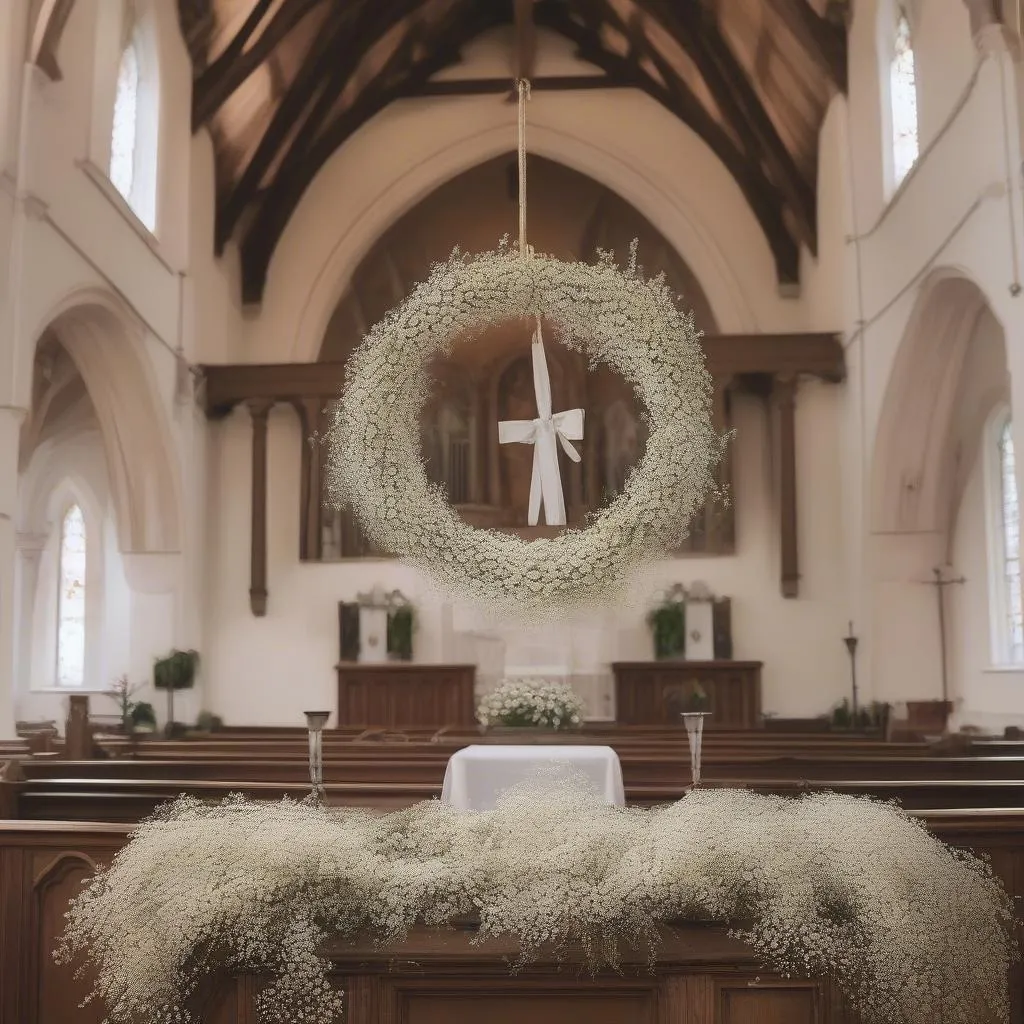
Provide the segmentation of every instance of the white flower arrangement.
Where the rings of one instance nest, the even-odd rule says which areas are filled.
[[[500,685],[482,698],[477,708],[477,719],[483,726],[533,726],[558,730],[578,726],[582,721],[584,702],[568,684],[537,678],[512,678],[504,679]]]
[[[436,927],[476,914],[480,939],[511,935],[521,947],[521,962],[582,943],[593,968],[616,961],[621,943],[656,942],[659,925],[680,920],[731,922],[768,967],[790,976],[834,977],[865,1024],[971,1024],[1009,1020],[1007,980],[1014,953],[1013,904],[985,861],[947,847],[899,807],[827,792],[789,800],[738,790],[697,790],[673,805],[650,809],[606,807],[593,792],[573,779],[512,789],[492,812],[465,814],[435,800],[394,812],[233,799],[214,806],[183,795],[140,826],[128,844],[72,903],[58,959],[95,972],[93,996],[104,1000],[109,1024],[181,1024],[198,1021],[187,1005],[202,980],[219,971],[254,971],[273,978],[260,997],[259,1020],[265,1024],[329,1024],[339,1019],[342,996],[330,982],[324,941],[371,936],[383,943],[400,940],[416,922]]]
[[[444,588],[499,609],[525,612],[584,605],[605,596],[644,564],[676,547],[685,538],[692,515],[716,487],[713,472],[725,442],[711,427],[711,381],[691,312],[680,312],[662,276],[647,281],[637,272],[634,246],[628,270],[623,273],[604,252],[596,265],[564,262],[546,255],[522,256],[505,247],[472,257],[456,252],[369,332],[348,362],[344,389],[327,434],[327,476],[331,501],[339,506],[350,504],[367,536],[381,549],[403,557],[427,572]],[[428,364],[437,354],[499,322],[541,316],[565,345],[615,369],[636,388],[651,426],[645,452],[623,491],[583,529],[570,529],[555,538],[529,541],[494,530],[473,529],[458,516],[441,489],[429,483],[423,464],[419,426],[421,410],[429,392]]]

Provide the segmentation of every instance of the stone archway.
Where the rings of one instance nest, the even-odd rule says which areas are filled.
[[[143,344],[143,330],[115,298],[100,290],[87,290],[68,297],[52,314],[45,328],[61,343],[82,377],[99,421],[110,480],[120,548],[123,553],[178,553],[183,549],[180,475],[164,408]]]

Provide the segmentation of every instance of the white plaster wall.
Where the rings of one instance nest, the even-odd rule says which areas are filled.
[[[530,147],[607,183],[658,225],[698,275],[722,330],[839,329],[845,333],[849,382],[841,388],[802,384],[797,413],[802,587],[795,602],[779,597],[775,480],[763,411],[752,401],[737,406],[738,553],[734,558],[667,562],[650,582],[701,579],[733,597],[736,655],[765,660],[765,709],[793,715],[821,711],[847,691],[848,667],[841,638],[850,619],[861,638],[861,677],[867,697],[936,696],[937,646],[933,593],[918,580],[952,551],[970,576],[977,546],[969,473],[953,542],[945,534],[875,535],[871,525],[871,484],[881,415],[893,366],[923,280],[940,264],[976,281],[1005,333],[1013,404],[1024,406],[1024,356],[1017,284],[1023,237],[1017,65],[990,40],[979,55],[958,0],[919,0],[913,6],[923,157],[894,198],[886,187],[885,42],[880,29],[888,0],[858,0],[850,29],[850,95],[833,103],[821,135],[818,259],[803,254],[800,298],[780,298],[768,246],[733,181],[697,138],[650,99],[632,90],[537,95],[530,105]],[[236,251],[212,257],[214,183],[210,139],[203,133],[189,141],[189,67],[169,3],[141,5],[160,24],[156,42],[162,77],[157,232],[147,237],[88,165],[101,138],[95,97],[108,92],[116,67],[94,66],[104,0],[77,0],[61,49],[62,83],[20,71],[26,25],[5,9],[0,34],[0,141],[7,190],[0,192],[0,254],[4,331],[0,332],[0,404],[27,405],[35,339],[66,297],[85,287],[109,291],[138,330],[156,417],[170,436],[183,524],[180,558],[150,558],[145,550],[125,561],[127,638],[110,647],[137,674],[168,645],[200,646],[206,699],[231,722],[292,722],[313,703],[333,707],[337,601],[376,581],[405,590],[425,605],[417,653],[427,661],[441,657],[440,616],[424,582],[396,563],[299,564],[298,560],[298,424],[289,410],[274,411],[270,431],[270,603],[266,620],[248,612],[250,426],[243,412],[209,429],[190,403],[175,402],[176,348],[194,362],[310,360],[353,268],[385,228],[442,180],[511,146],[515,111],[497,98],[427,99],[396,102],[357,133],[326,165],[295,212],[273,259],[262,309],[240,312]],[[507,41],[497,32],[468,48],[456,75],[507,74]],[[565,42],[542,35],[538,74],[586,72]],[[968,615],[960,619],[954,686],[967,689],[979,671]],[[628,614],[612,657],[645,653],[641,603]],[[993,687],[977,708],[1003,709],[1010,692]]]

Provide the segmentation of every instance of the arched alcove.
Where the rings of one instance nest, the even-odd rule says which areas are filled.
[[[92,402],[103,438],[120,546],[123,553],[150,552],[179,553],[182,543],[179,475],[163,401],[157,390],[150,363],[144,350],[143,330],[115,297],[98,290],[86,290],[70,295],[51,312],[42,333],[55,339],[74,365]]]
[[[433,365],[435,388],[423,411],[422,436],[427,471],[471,525],[536,532],[526,524],[532,457],[528,447],[498,444],[498,421],[535,416],[529,348],[530,325],[517,322],[495,326]],[[450,179],[409,210],[381,235],[354,271],[324,335],[319,354],[321,361],[344,362],[363,336],[429,274],[430,268],[457,248],[471,252],[493,249],[501,238],[516,236],[518,212],[517,156],[508,151]],[[661,232],[631,204],[600,182],[556,161],[532,156],[529,162],[529,240],[536,249],[568,260],[595,261],[599,251],[609,252],[625,268],[634,242],[644,276],[662,275],[682,304],[692,309],[699,329],[715,333],[717,326],[707,297],[695,274]],[[646,441],[647,423],[632,386],[607,367],[588,368],[585,358],[549,341],[547,352],[555,408],[584,408],[585,422],[581,463],[564,462],[569,525],[582,526],[587,516],[621,490]],[[348,514],[323,511],[319,553],[324,560],[375,555]],[[684,552],[721,554],[733,552],[732,511],[714,504],[697,517]],[[729,430],[729,397],[723,394],[720,429]]]

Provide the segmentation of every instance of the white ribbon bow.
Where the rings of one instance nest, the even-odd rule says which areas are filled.
[[[525,443],[534,445],[534,452],[528,518],[529,526],[537,525],[541,503],[543,503],[546,525],[566,525],[566,513],[558,463],[558,442],[573,462],[580,462],[581,456],[570,441],[582,440],[584,428],[584,409],[573,409],[551,415],[551,388],[539,318],[532,342],[532,359],[535,393],[538,417],[532,420],[499,421],[499,443]]]

